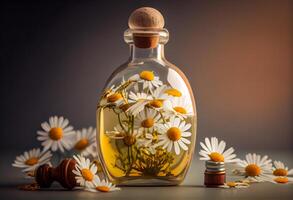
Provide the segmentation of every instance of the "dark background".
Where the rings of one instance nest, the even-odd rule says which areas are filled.
[[[142,6],[151,6],[160,10],[165,17],[166,27],[170,33],[170,40],[166,47],[166,57],[180,68],[187,75],[195,92],[198,112],[198,129],[197,142],[207,136],[219,136],[237,149],[258,150],[293,150],[293,12],[293,2],[284,0],[274,1],[232,1],[84,1],[1,1],[0,9],[1,17],[1,42],[0,46],[1,68],[1,152],[10,151],[22,151],[38,145],[36,134],[41,122],[46,121],[52,115],[65,115],[76,128],[95,126],[95,112],[97,100],[106,80],[114,69],[128,58],[128,47],[123,40],[123,33],[127,28],[127,20],[133,10]]]

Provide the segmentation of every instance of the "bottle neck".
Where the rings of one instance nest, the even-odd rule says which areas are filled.
[[[164,57],[164,45],[160,44],[158,44],[156,48],[139,48],[137,47],[133,44],[131,44],[130,47],[130,60],[134,60],[149,59],[153,59],[162,60]]]

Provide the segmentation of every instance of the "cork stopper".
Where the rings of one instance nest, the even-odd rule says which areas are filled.
[[[154,30],[163,29],[164,25],[164,19],[161,13],[157,10],[153,8],[149,7],[141,7],[132,12],[132,13],[129,18],[128,24],[130,29]]]
[[[153,8],[149,7],[144,7],[136,9],[131,15],[130,15],[128,23],[130,29],[133,30],[138,30],[138,33],[134,32],[133,35],[133,40],[136,47],[141,48],[154,48],[158,45],[159,41],[159,35],[158,31],[162,30],[164,27],[164,19],[161,13],[157,10]]]

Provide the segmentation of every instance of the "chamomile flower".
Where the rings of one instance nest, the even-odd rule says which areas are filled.
[[[189,147],[185,144],[191,144],[190,140],[186,139],[186,138],[191,136],[190,127],[191,129],[191,124],[184,121],[182,121],[178,118],[174,116],[172,118],[171,116],[170,121],[169,121],[163,124],[158,124],[158,131],[159,133],[158,138],[159,142],[155,145],[158,146],[162,146],[163,149],[167,149],[167,151],[171,152],[174,146],[175,153],[178,155],[180,154],[180,149],[182,149],[187,152],[188,148]]]
[[[143,89],[149,89],[151,91],[155,88],[159,87],[163,83],[160,81],[158,76],[155,76],[153,71],[143,71],[129,78],[129,80],[134,80],[138,82],[143,84]]]
[[[283,162],[279,161],[274,161],[273,164],[274,164],[273,167],[273,175],[278,176],[286,176],[293,175],[293,169],[290,169],[290,171],[286,165],[285,167],[285,164]]]
[[[271,173],[266,177],[266,181],[267,181],[278,184],[292,184],[293,182],[293,177],[287,177],[293,174],[293,169],[291,169],[289,170],[288,168],[283,162],[279,161],[274,161],[273,166]]]
[[[147,147],[153,151],[155,149],[152,144],[152,143],[155,139],[156,138],[152,135],[154,134],[149,133],[145,133],[143,137],[138,138],[136,143],[137,145],[137,147]]]
[[[144,111],[139,113],[136,117],[134,121],[134,124],[135,128],[139,128],[143,130],[145,130],[149,132],[152,132],[156,126],[157,122],[159,121],[161,117],[156,110],[150,109],[145,109]]]
[[[75,178],[77,183],[81,186],[86,188],[90,188],[94,187],[94,180],[99,177],[96,175],[97,171],[97,167],[95,164],[91,164],[90,160],[85,158],[85,157],[79,155],[77,156],[73,156],[77,163],[75,166],[75,168],[72,172],[76,175]]]
[[[127,112],[134,116],[135,117],[141,112],[144,110],[146,105],[150,103],[148,102],[151,100],[140,100],[138,101],[134,104],[129,107],[126,112]]]
[[[231,188],[238,188],[236,189],[248,188],[250,185],[248,183],[242,182],[228,182],[223,185],[217,187],[219,187],[228,189]]]
[[[96,142],[96,129],[92,128],[94,127],[89,127],[88,129],[84,128],[81,130],[77,130],[75,136],[73,144],[73,148],[77,151],[81,153],[81,155],[86,156],[88,156],[89,155],[91,150],[90,151],[90,146]]]
[[[135,144],[137,140],[137,138],[141,136],[142,133],[140,129],[136,129],[132,131],[134,132],[130,134],[125,131],[126,130],[122,128],[121,125],[116,125],[118,126],[115,126],[113,131],[106,131],[106,135],[110,138],[112,139],[123,140],[124,144],[127,146],[131,146]]]
[[[272,182],[270,183],[279,184],[293,184],[293,177],[281,176],[269,175],[267,175],[263,177],[263,181]]]
[[[85,189],[91,192],[108,192],[117,191],[121,189],[115,186],[115,185],[111,183],[106,180],[102,180],[102,182],[97,176],[94,181],[94,187],[90,187]]]
[[[64,148],[67,150],[69,150],[71,146],[70,143],[72,136],[75,132],[74,133],[73,127],[68,125],[69,123],[68,119],[65,119],[65,118],[61,116],[61,117],[54,116],[49,118],[49,123],[44,121],[41,125],[41,126],[43,130],[37,131],[38,136],[37,139],[42,142],[42,146],[44,147],[44,151],[50,149],[54,152],[58,150],[58,149],[62,152],[64,152]]]
[[[261,182],[266,181],[266,176],[271,172],[272,168],[272,164],[270,158],[269,160],[267,155],[266,155],[262,157],[261,155],[253,154],[250,153],[246,155],[246,160],[240,160],[236,163],[240,167],[232,172],[237,175],[244,176],[246,180],[248,180],[251,182]]]
[[[131,91],[129,94],[129,101],[130,103],[134,103],[141,100],[151,100],[152,98],[151,96],[143,92],[141,93],[135,93]]]
[[[188,98],[182,97],[178,98],[174,98],[165,102],[164,107],[166,111],[166,116],[167,118],[172,116],[175,115],[182,119],[193,115],[193,110],[191,102],[190,102],[186,99]]]
[[[226,143],[226,142],[222,140],[223,141],[218,142],[218,139],[215,137],[210,138],[212,139],[206,138],[205,139],[205,144],[201,142],[200,143],[200,144],[202,148],[200,152],[199,153],[201,156],[200,160],[208,160],[216,162],[220,162],[231,163],[236,162],[239,160],[234,158],[236,158],[236,154],[234,154],[234,149],[235,148],[231,147],[225,151]]]
[[[33,148],[32,150],[26,151],[21,155],[17,156],[16,159],[12,165],[12,166],[20,168],[23,168],[22,172],[29,172],[33,171],[38,167],[41,165],[45,164],[50,163],[50,162],[52,155],[50,151],[42,152],[41,151],[38,147],[38,149]]]
[[[179,89],[173,88],[172,87],[165,85],[163,85],[157,88],[152,92],[152,96],[158,99],[168,99],[172,98],[171,99],[179,97],[183,96],[182,95],[182,94]]]

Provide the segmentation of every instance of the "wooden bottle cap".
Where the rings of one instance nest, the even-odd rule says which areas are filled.
[[[71,170],[75,169],[76,161],[73,159],[65,159],[55,168],[52,167],[47,164],[42,165],[38,167],[35,173],[35,179],[38,185],[42,188],[46,188],[50,187],[53,182],[56,181],[60,183],[63,187],[67,189],[71,189],[75,187],[77,185],[75,177],[75,174]]]
[[[144,7],[137,9],[130,15],[128,23],[130,29],[133,30],[140,30],[140,31],[136,33],[134,31],[133,36],[133,40],[136,47],[141,48],[154,48],[158,45],[159,41],[159,37],[158,31],[162,30],[164,27],[164,19],[161,13],[157,10],[153,8],[149,7]]]

